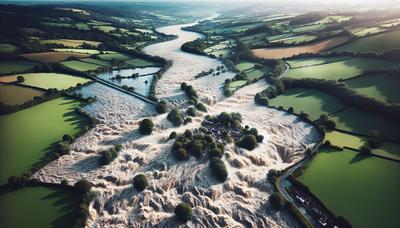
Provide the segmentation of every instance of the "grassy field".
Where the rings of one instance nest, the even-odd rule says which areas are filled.
[[[281,42],[285,44],[294,44],[304,42],[308,42],[313,40],[318,37],[311,35],[298,35],[300,36],[296,36],[282,39],[276,40],[273,42]]]
[[[235,67],[241,72],[254,68],[255,63],[248,61],[241,61],[237,64],[235,64]]]
[[[385,120],[379,116],[375,114],[365,113],[357,109],[353,108],[349,108],[341,112],[331,115],[330,118],[336,122],[336,128],[361,134],[369,135],[372,130],[378,130],[382,135],[385,139],[394,140],[400,143],[400,135],[398,134],[400,126],[394,124]]]
[[[314,66],[292,69],[288,73],[288,77],[299,79],[304,78],[314,78],[330,80],[348,79],[349,78],[360,75],[364,72],[368,70],[376,69],[381,68],[389,68],[394,67],[399,65],[395,63],[388,61],[378,59],[362,58],[353,58],[347,60],[325,64]]]
[[[245,77],[249,80],[255,80],[255,79],[257,80],[264,76],[267,73],[272,71],[273,70],[269,67],[265,67],[261,69],[254,69],[246,71],[247,77]]]
[[[347,37],[342,37],[335,37],[305,45],[292,47],[272,48],[268,48],[252,49],[252,53],[256,56],[260,58],[273,59],[278,59],[290,57],[303,53],[318,53],[340,45],[348,41],[350,39]]]
[[[325,26],[322,24],[317,24],[313,25],[309,25],[298,27],[295,28],[291,30],[291,32],[296,33],[304,33],[316,31],[323,29]]]
[[[95,64],[83,62],[81,61],[72,60],[68,61],[64,61],[60,63],[65,66],[75,70],[87,72],[88,71],[93,71],[99,68],[101,68],[101,66]]]
[[[333,131],[331,132],[327,132],[325,138],[327,140],[328,140],[334,145],[342,147],[347,146],[345,147],[350,147],[356,149],[360,148],[362,146],[368,142],[368,137],[359,136],[351,134],[344,133],[337,131]],[[393,143],[385,141],[381,147],[377,149],[374,149],[371,151],[375,154],[387,157],[389,158],[398,159],[400,160],[400,144]]]
[[[102,42],[91,41],[85,40],[81,40],[63,39],[49,39],[47,40],[40,40],[40,43],[43,44],[52,44],[63,45],[66,47],[76,48],[81,47],[84,43],[92,45],[96,47]]]
[[[79,206],[80,201],[79,198],[81,197],[72,191],[46,187],[26,187],[11,191],[4,191],[0,192],[0,220],[3,228],[9,228],[26,227],[28,223],[30,227],[36,227],[47,228],[54,227],[61,227],[63,228],[72,227],[74,221],[77,216],[76,210]]]
[[[52,27],[59,27],[72,28],[73,26],[73,24],[68,23],[52,22],[41,22],[42,24]]]
[[[0,74],[7,74],[25,72],[31,70],[36,66],[38,66],[41,64],[34,62],[21,60],[18,60],[14,61],[1,61],[0,64]]]
[[[157,66],[159,65],[155,63],[150,61],[138,58],[133,58],[135,59],[130,59],[125,61],[125,63],[135,67],[148,67]]]
[[[111,65],[111,63],[107,61],[91,58],[84,58],[79,60],[81,61],[94,64],[99,65],[105,67],[110,67]]]
[[[232,82],[228,84],[228,88],[232,90],[235,90],[245,85],[246,85],[247,81],[248,80],[239,80]]]
[[[11,82],[16,81],[17,76],[21,75],[25,78],[25,82],[21,84],[23,84],[37,87],[45,89],[56,88],[60,90],[65,89],[76,86],[79,83],[85,83],[91,80],[84,78],[65,74],[53,73],[29,73],[27,74],[21,74],[8,76],[0,77],[0,82]]]
[[[99,55],[100,58],[104,60],[111,61],[114,59],[118,61],[124,61],[130,59],[130,57],[126,55],[119,53],[111,53],[109,54],[103,54]]]
[[[270,100],[269,105],[277,107],[282,106],[287,110],[289,107],[293,107],[295,113],[299,113],[303,111],[308,114],[311,120],[318,120],[321,114],[326,114],[334,112],[339,110],[343,108],[343,104],[333,97],[327,94],[321,92],[317,90],[307,89],[291,89],[284,92],[285,93],[278,96]]]
[[[362,37],[367,35],[371,35],[385,31],[385,29],[381,27],[368,27],[366,28],[359,28],[351,30],[351,31],[355,36]]]
[[[2,103],[8,105],[17,105],[22,104],[27,101],[31,100],[36,96],[40,96],[44,93],[43,92],[38,90],[33,89],[14,85],[10,85],[0,84],[0,103]]]
[[[16,51],[17,49],[17,47],[11,44],[4,43],[0,43],[0,53],[12,53]]]
[[[0,116],[0,125],[2,126],[0,132],[0,144],[3,146],[0,154],[0,170],[0,184],[4,184],[7,180],[9,176],[14,175],[18,176],[29,169],[35,164],[44,159],[46,155],[54,152],[54,143],[59,142],[64,134],[77,135],[86,123],[85,119],[76,113],[74,109],[80,105],[78,101],[62,97],[11,114]]]
[[[395,48],[400,48],[400,30],[395,30],[397,31],[387,32],[367,37],[358,39],[354,41],[344,45],[331,50],[331,51],[335,51],[339,52],[342,51],[365,52],[371,52],[382,53],[391,50]]]
[[[400,103],[400,94],[398,90],[398,83],[400,82],[400,78],[398,76],[386,74],[380,74],[378,75],[366,75],[345,81],[348,87],[363,95],[385,102],[392,103]]]
[[[304,58],[291,60],[285,61],[289,64],[292,69],[295,68],[306,67],[310,66],[319,65],[327,63],[336,62],[346,60],[351,58],[349,57],[333,57],[331,58]]]
[[[332,149],[321,149],[309,166],[299,178],[300,181],[307,185],[314,194],[337,216],[341,215],[348,219],[354,227],[363,227],[367,228],[384,227],[398,227],[400,220],[398,213],[400,210],[400,195],[398,194],[400,190],[400,183],[397,176],[400,172],[400,166],[398,163],[375,157],[365,157],[355,152],[347,150],[340,152],[333,151]]]
[[[100,25],[102,26],[94,26],[94,28],[98,29],[103,32],[108,33],[109,33],[117,29],[116,27],[110,26]]]
[[[91,56],[88,54],[77,53],[69,52],[42,52],[40,53],[36,53],[22,54],[23,57],[29,60],[41,62],[46,63],[52,63],[57,62],[64,61],[71,57],[78,58],[85,58]]]

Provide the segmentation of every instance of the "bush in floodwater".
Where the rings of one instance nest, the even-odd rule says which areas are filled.
[[[135,176],[133,180],[134,187],[139,191],[143,191],[149,184],[148,183],[147,177],[143,174],[139,174]]]
[[[195,104],[196,109],[203,112],[207,112],[207,108],[206,107],[203,103],[199,102]]]
[[[170,133],[172,134],[169,135],[169,140],[174,139],[177,137],[177,133],[174,131]]]
[[[88,181],[84,179],[80,180],[74,184],[74,186],[77,192],[81,194],[83,194],[87,193],[91,190],[92,184]]]
[[[145,119],[140,122],[139,131],[142,134],[146,135],[150,135],[153,130],[154,126],[153,122],[149,119]]]
[[[224,163],[219,157],[212,157],[210,160],[209,166],[213,174],[219,181],[224,182],[227,178],[228,175],[225,164]]]
[[[177,219],[181,222],[187,222],[187,221],[192,219],[192,210],[190,206],[188,204],[184,203],[179,203],[181,204],[177,205],[174,211],[175,214]]]
[[[183,161],[188,159],[189,158],[187,150],[183,148],[178,148],[175,152],[175,156],[178,160]]]
[[[183,114],[179,111],[176,109],[172,109],[174,110],[171,110],[167,116],[167,119],[175,126],[179,126],[183,123],[184,117],[183,119]]]
[[[187,110],[187,114],[194,117],[197,115],[196,109],[192,107],[189,107]]]
[[[158,102],[155,108],[157,112],[157,113],[162,114],[166,112],[167,112],[168,107],[167,106],[167,102],[164,100],[160,100],[162,101]]]
[[[245,135],[240,141],[236,143],[236,145],[242,148],[249,150],[253,150],[256,146],[257,144],[257,140],[255,136],[251,134],[247,134],[249,135]]]

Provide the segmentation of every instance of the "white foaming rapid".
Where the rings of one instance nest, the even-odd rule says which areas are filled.
[[[189,81],[199,92],[200,97],[215,96],[215,104],[208,106],[209,115],[218,115],[221,111],[242,113],[243,123],[256,128],[266,138],[253,152],[237,148],[232,144],[228,145],[223,160],[228,168],[228,179],[223,183],[218,183],[210,173],[206,156],[202,159],[197,160],[191,156],[189,161],[179,162],[174,159],[170,152],[173,142],[167,138],[172,131],[183,133],[185,129],[198,128],[205,115],[201,113],[198,117],[193,118],[193,123],[175,129],[166,119],[166,114],[148,117],[152,110],[139,102],[134,108],[129,98],[119,95],[115,98],[110,91],[92,107],[86,108],[89,112],[102,118],[102,123],[75,141],[71,153],[63,156],[38,171],[33,177],[45,182],[58,183],[65,178],[72,184],[84,177],[94,184],[93,190],[98,194],[90,207],[90,216],[86,227],[185,227],[174,219],[174,207],[182,201],[192,205],[193,220],[185,224],[190,227],[295,227],[300,225],[286,212],[272,210],[267,200],[273,191],[273,186],[268,182],[266,175],[270,169],[283,169],[304,157],[305,148],[315,144],[320,136],[312,126],[301,121],[297,117],[276,110],[254,105],[254,95],[267,87],[267,83],[263,80],[238,90],[233,96],[225,100],[219,98],[221,91],[218,80],[194,79],[194,75],[203,70],[209,70],[210,63],[221,64],[216,60],[183,53],[171,53],[166,50],[178,50],[170,47],[179,47],[187,38],[153,45],[151,49],[160,51],[157,55],[166,56],[174,61],[174,65],[158,84],[159,90],[158,94],[166,97],[178,94],[180,81]],[[98,152],[115,144],[122,144],[123,148],[116,159],[108,165],[100,167]],[[138,133],[138,122],[145,117],[150,118],[156,124],[152,135],[143,136]],[[149,180],[149,187],[142,192],[136,191],[132,185],[133,176],[143,172]],[[196,38],[198,34],[183,32],[188,37]],[[180,26],[175,26],[177,33],[182,34],[179,30]],[[103,96],[100,90],[96,90],[98,96]],[[159,29],[171,31],[170,27]],[[182,64],[183,59],[191,64]],[[208,83],[207,89],[203,84]]]
[[[160,98],[169,100],[173,104],[180,104],[186,99],[180,88],[180,84],[183,82],[190,84],[196,89],[197,93],[202,95],[201,99],[208,104],[212,104],[219,101],[223,98],[222,90],[220,88],[225,80],[225,79],[234,77],[234,73],[228,71],[217,76],[206,76],[196,80],[194,76],[203,71],[208,71],[211,69],[215,69],[219,66],[223,65],[220,61],[206,56],[202,56],[184,52],[180,49],[182,44],[203,37],[201,34],[182,30],[181,28],[191,26],[194,24],[186,24],[182,25],[176,25],[159,28],[157,31],[169,35],[177,35],[178,38],[170,41],[146,46],[143,50],[146,54],[160,56],[168,60],[173,60],[172,66],[163,74],[156,87],[156,96]]]

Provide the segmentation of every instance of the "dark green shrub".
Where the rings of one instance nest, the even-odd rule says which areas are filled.
[[[369,140],[368,141],[369,146],[374,149],[379,148],[381,145],[382,147],[383,142],[380,132],[376,131],[371,131]]]
[[[194,117],[195,116],[197,115],[196,109],[192,107],[189,107],[187,110],[187,114]]]
[[[181,112],[176,109],[172,109],[174,110],[171,110],[167,116],[167,119],[175,126],[180,126],[183,122],[183,116]]]
[[[371,147],[370,149],[369,145],[366,144],[366,145],[361,146],[359,150],[360,150],[360,153],[366,155],[370,155],[372,154]]]
[[[257,143],[262,143],[264,138],[262,135],[257,135],[256,137]]]
[[[149,119],[145,119],[140,122],[139,131],[142,134],[146,135],[150,135],[153,130],[154,126],[153,122]]]
[[[244,148],[248,150],[252,150],[256,147],[257,143],[257,140],[255,136],[250,134],[249,135],[245,135],[240,141],[236,143],[238,147]]]
[[[177,137],[177,133],[174,131],[172,132],[171,133],[169,136],[170,141],[171,139],[175,139]]]
[[[187,221],[192,219],[192,212],[191,208],[188,204],[184,203],[180,203],[174,210],[176,217],[180,222],[187,222]]]
[[[289,107],[287,111],[290,113],[293,113],[294,112],[294,108],[293,107]]]
[[[224,181],[227,179],[228,174],[224,163],[220,158],[216,157],[212,157],[210,160],[209,166],[213,174],[218,180],[223,182]]]
[[[180,148],[175,151],[175,156],[178,160],[183,161],[188,159],[189,157],[186,149],[182,148]]]
[[[71,135],[67,134],[63,135],[63,138],[62,138],[64,142],[71,143],[72,143],[74,139],[73,138]]]
[[[87,193],[91,190],[92,184],[88,181],[84,179],[83,179],[81,180],[80,180],[74,184],[75,189],[78,193],[83,194]]]
[[[136,175],[133,180],[134,187],[139,191],[143,191],[147,186],[148,188],[148,184],[147,177],[143,174],[138,174],[140,175]]]
[[[224,96],[228,97],[232,96],[233,92],[228,88],[227,88],[225,89],[224,90]]]
[[[155,108],[157,112],[157,113],[162,114],[166,112],[167,112],[168,107],[167,106],[167,102],[164,100],[160,100],[162,101],[158,102]]]
[[[209,151],[209,156],[211,157],[215,157],[222,158],[223,154],[223,152],[218,148],[214,148],[210,150]]]
[[[181,88],[182,90],[186,90],[186,89],[188,86],[186,82],[182,82],[184,83],[181,83]]]
[[[200,158],[203,154],[203,144],[201,143],[194,143],[191,147],[190,149],[190,153],[197,158]]]
[[[195,105],[196,109],[203,112],[207,112],[207,108],[206,107],[203,103],[199,102],[196,104]]]
[[[106,165],[112,162],[118,155],[117,151],[114,149],[110,149],[106,150],[102,152],[101,153],[101,157],[100,161],[101,165]]]

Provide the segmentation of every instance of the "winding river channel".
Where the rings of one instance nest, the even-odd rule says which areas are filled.
[[[181,106],[188,101],[179,86],[183,82],[193,85],[202,101],[208,105],[208,113],[199,113],[190,124],[175,128],[166,118],[166,114],[156,115],[153,106],[133,97],[100,84],[94,84],[87,87],[87,94],[97,96],[97,101],[84,109],[99,119],[101,123],[76,140],[69,155],[65,155],[36,172],[33,176],[45,182],[58,183],[65,178],[70,184],[84,178],[93,183],[96,197],[90,207],[90,216],[87,223],[87,227],[176,227],[180,226],[174,218],[174,207],[180,202],[185,202],[193,206],[193,221],[187,224],[191,227],[296,227],[297,223],[287,212],[278,212],[269,208],[268,199],[274,188],[266,179],[266,174],[271,169],[283,169],[302,159],[306,148],[315,144],[319,135],[311,125],[298,120],[296,116],[254,104],[254,95],[269,86],[265,80],[241,88],[228,98],[224,98],[221,87],[225,79],[234,77],[233,72],[226,72],[216,76],[207,76],[196,79],[196,74],[223,65],[218,59],[183,52],[179,49],[183,43],[203,37],[201,34],[182,30],[182,28],[193,24],[185,24],[158,28],[159,32],[176,35],[177,39],[148,46],[143,49],[145,53],[159,56],[172,61],[172,65],[162,76],[156,85],[157,97],[167,99],[173,105]],[[177,162],[170,152],[174,140],[167,140],[171,132],[176,131],[179,135],[187,129],[199,128],[205,115],[216,115],[224,111],[241,113],[244,124],[257,128],[259,133],[264,136],[264,141],[250,152],[237,148],[232,144],[227,144],[223,159],[229,174],[228,179],[223,183],[216,182],[210,173],[207,159],[199,159],[192,158],[184,162]],[[99,166],[99,152],[116,144],[121,144],[123,148],[113,162],[105,166]],[[140,194],[132,187],[132,178],[139,173],[144,173],[148,177],[149,187]],[[155,124],[152,135],[144,136],[138,133],[139,122],[143,117],[150,118]]]

